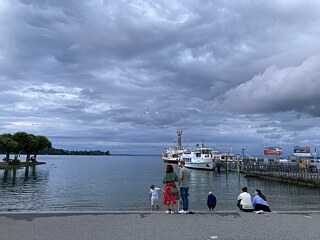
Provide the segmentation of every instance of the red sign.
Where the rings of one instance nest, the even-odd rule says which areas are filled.
[[[265,147],[264,151],[264,155],[282,155],[282,149],[278,147]]]

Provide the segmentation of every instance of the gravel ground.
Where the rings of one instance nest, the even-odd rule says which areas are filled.
[[[190,240],[198,239],[202,240],[221,239],[305,239],[320,239],[320,211],[312,212],[273,212],[265,214],[247,213],[235,212],[215,212],[211,213],[203,212],[197,212],[194,214],[166,214],[162,212],[72,212],[46,213],[0,213],[0,240],[22,240],[26,239],[35,240],[48,240],[69,239],[84,240],[93,239],[102,240],[124,239],[137,240],[146,239],[150,240],[171,239],[177,239]]]

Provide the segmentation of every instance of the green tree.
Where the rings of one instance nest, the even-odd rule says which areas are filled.
[[[49,141],[47,137],[43,136],[35,136],[35,147],[33,153],[34,151],[34,158],[36,161],[36,158],[39,152],[40,151],[46,148],[50,148],[52,147],[52,143]]]
[[[14,138],[12,134],[1,134],[0,137],[0,149],[3,153],[4,151],[6,155],[5,161],[8,162],[9,162],[10,158],[10,154],[12,153],[16,153],[18,150],[19,146],[18,142],[14,140]]]
[[[26,154],[26,162],[29,162],[31,153],[32,152],[35,150],[36,146],[36,139],[34,135],[23,132],[18,132],[13,135],[14,140],[18,142],[19,146],[18,148],[18,152],[15,154],[17,155],[21,152],[25,152]]]
[[[25,149],[24,149],[26,153],[26,162],[29,162],[30,160],[30,156],[32,152],[34,152],[37,146],[37,143],[36,136],[32,134],[28,134],[29,136],[30,143],[29,141],[29,143],[25,145]]]

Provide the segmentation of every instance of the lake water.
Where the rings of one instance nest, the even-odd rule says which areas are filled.
[[[46,165],[39,165],[34,168],[13,170],[0,170],[0,211],[97,211],[120,210],[150,210],[148,197],[150,183],[163,188],[162,180],[165,166],[160,156],[38,156],[38,160],[46,162]],[[216,195],[218,203],[216,210],[226,211],[237,210],[236,200],[243,186],[248,186],[249,192],[253,195],[254,189],[259,188],[267,197],[272,210],[319,210],[320,194],[320,188],[305,187],[254,178],[245,178],[242,174],[234,173],[220,173],[196,170],[191,170],[191,180],[189,194],[190,210],[197,211],[207,210],[206,205],[207,194],[210,190]],[[178,174],[178,165],[173,166]],[[163,210],[165,206],[161,205],[159,209]],[[163,195],[159,194],[161,201]]]

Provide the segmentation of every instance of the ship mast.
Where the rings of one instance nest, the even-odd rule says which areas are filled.
[[[178,149],[182,149],[182,143],[181,138],[182,134],[182,130],[178,130],[177,132],[178,140]]]

